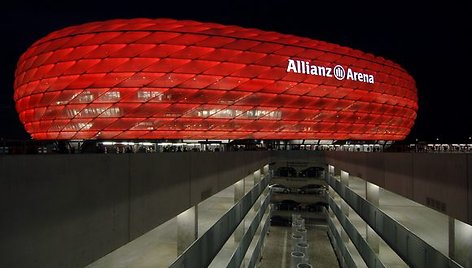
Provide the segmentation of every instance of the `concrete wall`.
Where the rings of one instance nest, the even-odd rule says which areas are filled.
[[[0,157],[0,267],[81,267],[121,246],[251,173],[269,162],[269,152],[234,152],[206,153],[125,154],[41,155],[5,155]]]
[[[324,165],[326,161],[325,156],[323,152],[313,151],[307,151],[303,150],[297,151],[293,150],[295,151],[271,151],[272,158],[273,160],[278,162],[282,162],[282,166],[284,161],[285,162],[294,162],[299,161],[301,162],[306,161],[314,163],[312,164],[317,164]]]
[[[348,171],[352,175],[360,177],[388,190],[401,195],[467,223],[472,224],[472,156],[468,154],[449,154],[443,153],[439,154],[417,153],[360,153],[338,152],[325,152],[326,162],[333,165],[337,168]]]

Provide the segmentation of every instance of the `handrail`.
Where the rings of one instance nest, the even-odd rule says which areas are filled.
[[[270,180],[270,176],[266,176],[245,195],[228,211],[206,232],[199,238],[192,243],[170,266],[171,268],[192,267],[208,267],[214,258],[230,237],[237,227],[267,186]]]
[[[248,229],[244,234],[236,250],[233,254],[231,258],[227,267],[235,268],[239,268],[242,262],[254,236],[262,220],[264,214],[266,210],[269,205],[271,196],[271,192],[270,190],[265,198],[263,203],[261,207],[252,221]]]
[[[254,268],[262,252],[262,246],[264,242],[267,233],[270,225],[271,212],[269,210],[269,212],[261,232],[261,234],[255,248],[248,265],[248,268]]]
[[[372,249],[368,244],[366,240],[364,239],[351,222],[348,217],[345,216],[340,209],[331,196],[329,196],[328,201],[330,208],[331,208],[341,224],[343,228],[349,236],[351,241],[357,249],[359,253],[368,267],[384,268],[385,266],[380,260],[376,253]]]
[[[341,256],[338,256],[338,259],[342,258],[347,264],[346,266],[350,268],[354,268],[357,267],[357,266],[352,258],[352,256],[349,252],[341,238],[332,221],[330,217],[328,217],[328,229],[332,235],[337,245],[341,252]],[[334,253],[337,253],[336,249]]]
[[[373,205],[336,179],[331,174],[327,178],[328,183],[354,210],[410,267],[424,267],[433,268],[454,267],[458,268],[462,266],[427,243],[413,233],[398,222],[393,219],[381,210]]]

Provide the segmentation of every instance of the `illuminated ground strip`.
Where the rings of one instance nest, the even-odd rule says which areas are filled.
[[[239,139],[247,138],[262,139],[317,139],[396,140],[403,139],[409,132],[416,118],[417,98],[414,79],[398,65],[388,60],[342,46],[295,36],[219,24],[163,19],[134,19],[90,23],[54,32],[33,44],[20,58],[16,72],[14,100],[22,122],[34,139]]]

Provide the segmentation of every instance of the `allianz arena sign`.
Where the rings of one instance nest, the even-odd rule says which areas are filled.
[[[351,68],[347,68],[347,75],[344,68],[340,65],[333,66],[335,68],[330,67],[312,64],[306,60],[300,60],[288,59],[287,73],[288,72],[303,74],[308,74],[316,76],[333,77],[339,80],[345,79],[367,83],[374,84],[374,77],[372,74],[368,74],[360,72],[353,71]]]

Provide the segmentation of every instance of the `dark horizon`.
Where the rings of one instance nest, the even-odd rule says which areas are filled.
[[[70,26],[88,22],[121,18],[135,18],[139,17],[185,19],[239,26],[296,35],[329,42],[361,50],[393,61],[399,64],[412,75],[417,84],[419,108],[417,118],[411,132],[406,141],[424,140],[455,141],[466,141],[472,134],[472,124],[467,119],[471,117],[472,113],[468,106],[472,96],[471,91],[466,89],[467,54],[465,38],[467,31],[465,8],[460,6],[395,4],[388,5],[355,3],[346,5],[340,4],[318,4],[318,8],[308,7],[304,3],[271,1],[267,2],[231,1],[223,4],[219,2],[176,2],[158,3],[152,2],[130,5],[130,2],[78,2],[56,3],[52,0],[40,3],[10,3],[6,5],[0,18],[0,31],[4,39],[1,45],[0,88],[0,138],[9,139],[30,139],[19,120],[13,101],[13,83],[16,64],[21,54],[37,40],[51,32]]]

